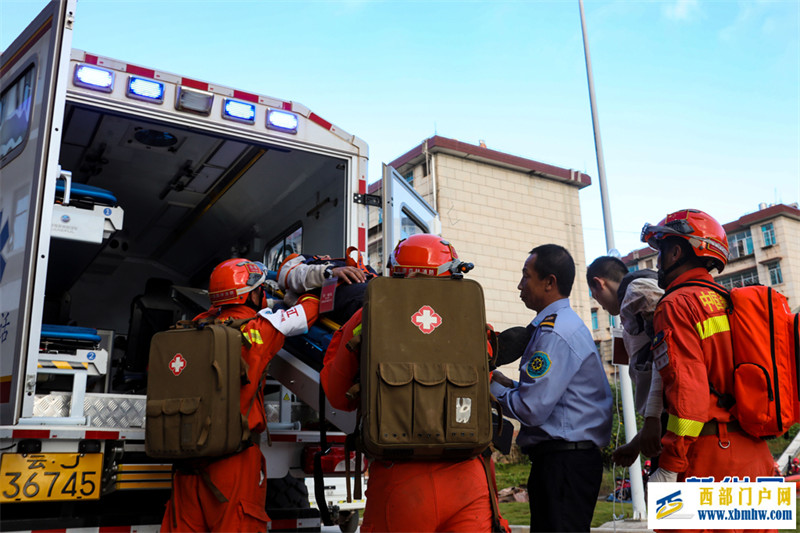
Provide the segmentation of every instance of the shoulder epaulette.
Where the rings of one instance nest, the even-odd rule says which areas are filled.
[[[547,316],[539,323],[539,327],[544,327],[553,328],[555,324],[556,316],[558,316],[554,313]]]

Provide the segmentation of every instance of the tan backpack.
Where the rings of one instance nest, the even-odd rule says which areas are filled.
[[[461,459],[476,456],[488,447],[492,440],[492,420],[489,385],[489,365],[483,291],[477,282],[468,279],[420,278],[401,279],[375,278],[367,285],[361,333],[361,374],[360,443],[366,453],[378,459]]]
[[[192,322],[182,321],[171,329],[154,335],[150,346],[147,394],[145,448],[147,455],[155,458],[174,459],[186,459],[223,456],[239,451],[249,444],[250,432],[247,417],[240,412],[240,391],[242,380],[246,380],[247,366],[242,357],[242,346],[250,344],[239,328],[250,319],[222,321],[210,320]]]

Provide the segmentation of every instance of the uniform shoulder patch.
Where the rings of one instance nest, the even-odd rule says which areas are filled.
[[[554,328],[555,322],[557,316],[555,313],[547,316],[539,323],[539,327]]]
[[[538,378],[543,376],[550,370],[551,362],[549,355],[542,351],[535,351],[525,367],[526,374],[531,378]]]
[[[669,364],[669,351],[668,344],[666,341],[666,336],[664,331],[660,331],[655,335],[651,347],[654,367],[659,371]]]

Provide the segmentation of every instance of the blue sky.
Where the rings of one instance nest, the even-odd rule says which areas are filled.
[[[482,138],[490,148],[590,174],[594,184],[580,192],[587,261],[606,251],[578,5],[578,0],[469,2],[277,1],[78,0],[73,47],[127,62],[300,103],[370,144],[370,179],[379,178],[381,162],[389,162],[434,133],[477,145]],[[668,212],[687,207],[703,209],[724,223],[756,210],[760,202],[800,202],[800,3],[796,0],[705,1],[697,0],[629,1],[584,1],[616,244],[623,254],[641,246],[637,238],[643,222],[657,223]],[[4,49],[46,3],[38,0],[0,0],[0,49]],[[547,217],[547,212],[530,212],[530,217]]]

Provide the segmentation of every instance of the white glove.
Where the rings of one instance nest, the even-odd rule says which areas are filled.
[[[676,482],[678,474],[674,472],[662,468],[658,468],[656,471],[651,474],[648,478],[648,483],[653,482]]]

